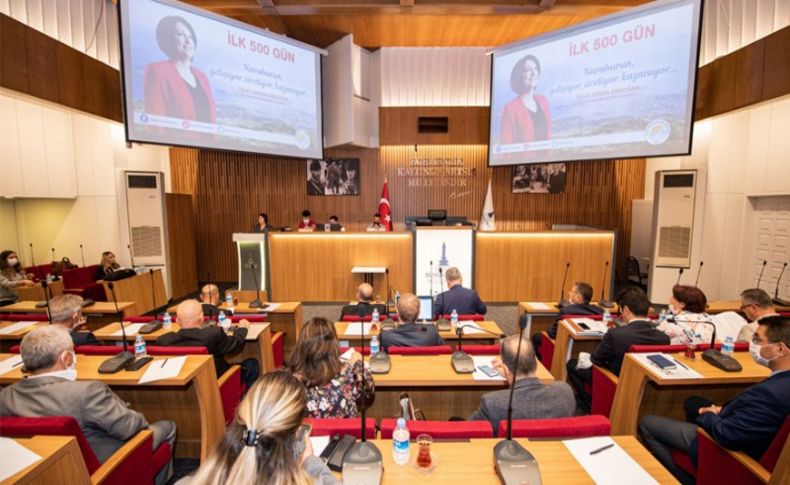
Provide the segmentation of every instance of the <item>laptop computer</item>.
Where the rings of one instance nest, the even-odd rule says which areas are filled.
[[[433,297],[429,295],[425,296],[418,296],[420,303],[420,312],[417,321],[424,322],[431,322],[433,317],[432,313],[433,307]]]

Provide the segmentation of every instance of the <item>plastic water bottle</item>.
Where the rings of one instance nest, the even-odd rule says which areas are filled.
[[[165,312],[163,319],[162,318],[163,328],[166,330],[171,330],[172,328],[172,318],[169,312]]]
[[[394,299],[396,306],[398,303],[400,298],[400,294],[399,291],[396,290]]]
[[[142,335],[137,335],[134,343],[135,359],[139,359],[147,356],[146,344],[144,339],[143,339]]]
[[[666,308],[664,309],[662,309],[659,315],[659,323],[663,323],[666,319],[668,314]]]
[[[233,296],[229,293],[231,292],[227,292],[225,298],[226,307],[233,313]]]
[[[603,323],[606,328],[610,328],[612,320],[611,311],[610,313],[609,309],[605,309],[603,315],[602,319]]]
[[[378,336],[374,335],[371,338],[370,347],[371,355],[373,355],[377,354],[380,350],[380,345],[379,341]]]
[[[377,308],[374,308],[371,321],[373,323],[378,323],[379,321],[379,313]]]
[[[729,355],[727,356],[732,356],[734,351],[734,341],[732,336],[727,336],[729,337],[726,337],[725,341],[722,346],[722,354]]]
[[[399,418],[395,429],[392,436],[393,448],[393,461],[399,465],[404,465],[408,463],[410,456],[409,443],[410,435],[409,431],[406,426],[406,422],[404,418]]]
[[[453,309],[452,314],[451,312],[451,317],[450,321],[453,328],[457,327],[459,321],[458,316],[456,309]]]
[[[227,318],[224,311],[220,311],[219,315],[218,316],[218,325],[222,328],[227,330],[230,326],[230,322]]]

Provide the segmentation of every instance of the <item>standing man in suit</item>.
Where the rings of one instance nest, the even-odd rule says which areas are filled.
[[[627,287],[617,295],[616,300],[626,325],[608,330],[590,357],[592,364],[602,366],[618,376],[620,371],[625,354],[631,345],[669,345],[670,339],[666,334],[657,329],[655,324],[646,317],[651,304],[642,288],[632,287]],[[591,405],[591,396],[584,390],[584,384],[592,382],[592,368],[577,369],[577,359],[572,359],[567,363],[568,381],[575,389],[580,409],[589,413]]]
[[[0,391],[0,408],[2,415],[24,417],[71,416],[76,420],[98,460],[103,463],[139,431],[149,428],[153,433],[153,449],[156,450],[164,441],[174,445],[176,430],[175,422],[169,421],[158,421],[150,425],[142,414],[133,410],[106,385],[97,381],[77,380],[77,360],[72,340],[67,331],[60,325],[50,325],[37,328],[27,334],[21,342],[20,351],[25,369],[30,373],[28,377]],[[172,475],[172,461],[156,474],[156,484],[165,484]]]
[[[217,377],[222,376],[230,367],[223,356],[240,352],[244,345],[250,323],[246,320],[242,320],[229,336],[222,328],[217,326],[209,326],[205,324],[201,304],[193,300],[186,300],[177,306],[177,321],[180,326],[179,331],[164,334],[157,339],[156,345],[169,346],[202,346],[207,348],[209,353],[213,355]],[[246,383],[246,388],[250,389],[259,376],[260,368],[259,362],[253,358],[248,358],[241,363],[241,380]]]
[[[397,305],[397,310],[399,321],[395,329],[383,332],[381,335],[381,346],[386,352],[390,346],[405,346],[409,347],[424,346],[432,346],[443,345],[444,341],[439,334],[435,326],[431,324],[424,325],[415,323],[420,313],[420,300],[413,294],[408,293],[401,295]]]
[[[83,315],[82,310],[82,306],[83,298],[77,295],[69,294],[63,294],[53,297],[50,301],[50,310],[52,323],[63,325],[69,332],[75,346],[88,345],[101,345],[93,333],[88,330],[78,331],[86,325],[86,319]]]
[[[341,309],[341,318],[347,315],[359,316],[363,316],[371,315],[375,309],[378,309],[381,320],[382,319],[386,318],[388,313],[386,305],[382,304],[376,304],[372,303],[373,293],[373,287],[367,283],[361,283],[358,288],[357,298],[358,300],[356,304],[346,305]]]
[[[703,428],[720,445],[731,450],[744,452],[758,461],[768,448],[790,413],[790,318],[778,316],[764,317],[758,321],[758,327],[750,344],[750,351],[755,362],[770,369],[771,375],[761,382],[751,386],[720,407],[705,398],[691,397],[685,402],[689,423],[660,416],[646,415],[640,421],[639,429],[648,448],[656,457],[682,484],[693,484],[696,480],[674,464],[670,449],[678,449],[690,455],[695,466],[697,459],[697,427]]]
[[[449,267],[445,272],[445,277],[447,284],[448,290],[437,295],[434,304],[433,313],[434,319],[446,314],[450,315],[454,309],[459,314],[479,314],[484,315],[487,311],[487,307],[481,300],[475,290],[469,289],[462,286],[462,277],[460,271],[455,267]]]
[[[502,341],[500,349],[501,359],[494,359],[493,367],[511,383],[514,379],[513,419],[538,419],[572,417],[575,409],[574,393],[570,386],[564,382],[555,382],[544,386],[536,376],[537,362],[534,350],[527,339],[522,340],[519,358],[516,363],[516,356],[518,349],[519,335],[512,335]],[[468,420],[489,420],[496,433],[500,421],[506,420],[510,391],[506,389],[488,393],[482,396],[479,407]]]

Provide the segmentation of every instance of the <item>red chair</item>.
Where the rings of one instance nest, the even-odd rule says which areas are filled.
[[[275,368],[280,368],[284,366],[284,348],[285,332],[276,332],[272,337],[272,343],[273,357]]]
[[[485,316],[480,314],[458,314],[458,321],[485,321]],[[451,315],[447,314],[446,315],[442,315],[439,317],[449,320],[451,319]]]
[[[83,355],[106,356],[115,355],[123,351],[123,345],[112,345],[102,346],[98,345],[94,346],[89,345],[75,346],[75,353]],[[130,352],[133,352],[133,344],[128,345]]]
[[[173,356],[192,355],[196,354],[201,355],[205,355],[210,354],[205,346],[165,346],[147,345],[146,350],[149,355],[156,356]]]
[[[46,314],[42,313],[43,314],[4,314],[0,315],[0,320],[5,321],[17,322],[24,321],[47,322],[48,318]]]
[[[485,355],[498,356],[500,352],[500,346],[496,344],[490,345],[462,345],[462,350],[470,355]]]
[[[392,355],[430,356],[435,355],[448,355],[453,353],[453,352],[449,345],[442,345],[438,346],[409,347],[393,346],[389,346],[388,353]]]
[[[592,371],[592,381],[591,394],[592,398],[591,409],[591,414],[609,417],[619,379],[609,370],[593,364]]]
[[[372,315],[368,315],[363,317],[359,317],[358,315],[344,315],[341,320],[341,321],[346,322],[371,322],[372,320]]]
[[[246,320],[251,323],[262,323],[266,322],[266,316],[263,314],[235,314],[231,316],[231,323],[237,323],[242,320]]]
[[[513,437],[530,438],[543,438],[558,439],[582,437],[609,436],[611,429],[611,424],[608,418],[597,415],[562,418],[518,420],[513,420],[512,433]],[[502,419],[499,423],[498,436],[503,437],[507,436],[507,421]]]
[[[156,450],[152,450],[153,440],[153,432],[149,430],[141,431],[131,438],[103,464],[99,462],[75,419],[69,415],[62,417],[0,417],[0,435],[8,437],[29,437],[37,435],[60,436],[72,436],[76,439],[92,483],[121,484],[152,483],[157,472],[168,463],[172,456],[172,450],[169,443],[162,443]]]
[[[96,282],[94,278],[99,265],[89,266],[71,269],[63,271],[62,277],[64,289],[64,293],[68,293],[75,294],[87,299],[89,298],[95,301],[107,301],[106,293],[102,284]]]
[[[435,439],[459,439],[490,438],[494,437],[493,430],[489,421],[422,421],[416,420],[407,422],[407,426],[410,432],[411,436],[415,437],[422,433],[428,434]],[[392,439],[392,434],[397,424],[397,419],[382,419],[380,429],[382,439]]]
[[[221,376],[218,378],[218,382],[226,426],[231,424],[235,416],[235,412],[241,400],[246,387],[241,380],[241,367],[238,365],[233,365]]]
[[[552,365],[553,359],[553,355],[555,347],[555,341],[550,337],[546,331],[541,333],[541,343],[540,348],[541,362],[545,368],[550,370]]]
[[[687,349],[685,345],[631,345],[628,350],[628,352],[635,353],[645,353],[654,352],[673,353],[683,352]]]
[[[305,418],[304,422],[312,426],[311,436],[331,436],[337,434],[342,436],[347,434],[361,439],[361,418],[353,418],[349,419],[337,418]],[[367,417],[366,420],[366,437],[369,439],[375,439],[376,433],[376,423],[374,418]]]
[[[53,273],[53,263],[47,263],[40,265],[32,266],[23,268],[23,272],[33,274],[35,280],[42,280],[46,279],[47,275]]]
[[[354,347],[355,350],[365,356],[369,356],[370,354],[370,347],[366,345],[364,349],[364,352],[362,352],[362,347]],[[347,351],[350,347],[340,347],[340,353],[342,354]]]

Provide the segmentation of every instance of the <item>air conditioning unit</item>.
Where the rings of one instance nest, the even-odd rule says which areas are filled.
[[[167,251],[166,212],[164,191],[163,174],[156,172],[137,172],[125,171],[124,175],[126,194],[126,202],[129,230],[129,237],[134,265],[159,266],[163,269],[167,262]]]
[[[694,217],[695,210],[697,183],[697,170],[679,170],[677,171],[660,171],[656,173],[654,204],[654,218],[653,267],[686,268],[691,267]]]

